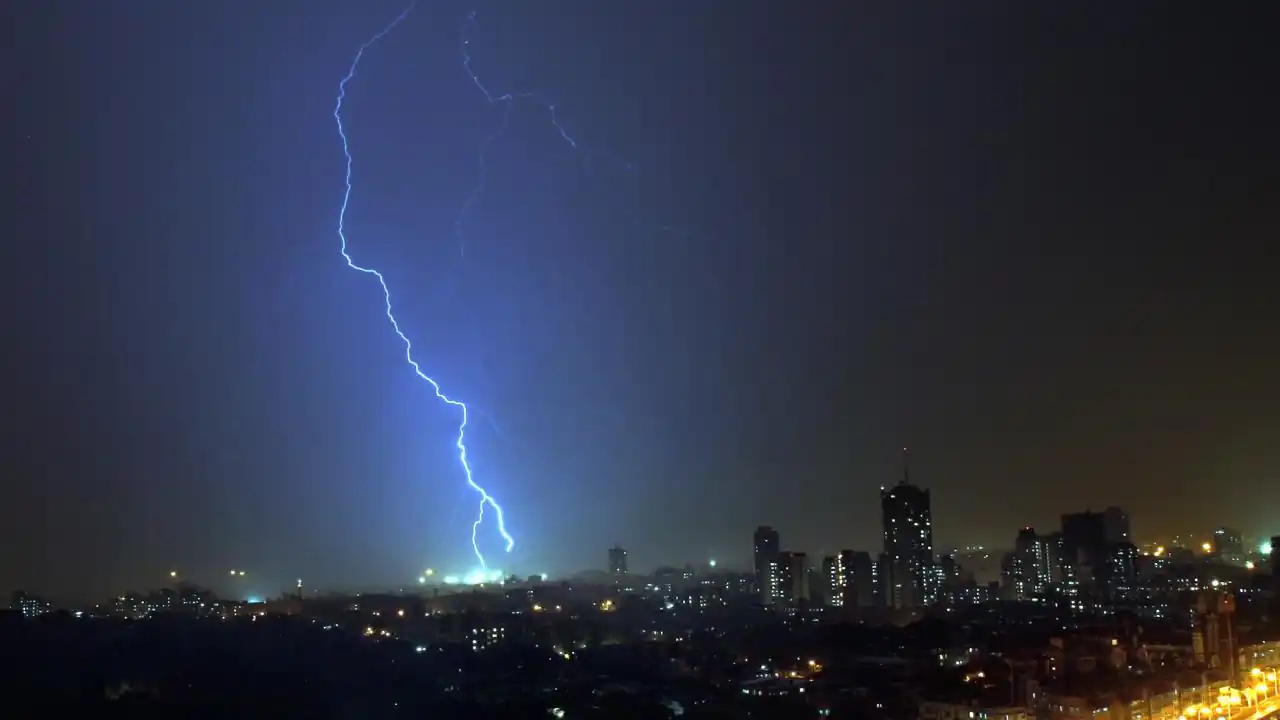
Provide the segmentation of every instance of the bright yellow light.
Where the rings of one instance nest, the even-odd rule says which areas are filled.
[[[434,575],[434,569],[429,568],[427,569],[426,569],[424,573],[424,577],[430,577]]]
[[[1252,561],[1246,561],[1245,566],[1246,570],[1254,570],[1255,568],[1255,563]]]
[[[398,610],[397,611],[397,616],[401,618],[405,617],[405,611],[402,609]]]
[[[1263,673],[1263,669],[1254,667],[1251,671],[1251,675],[1255,677],[1261,676]]]
[[[1201,548],[1205,553],[1211,552],[1212,546],[1210,542],[1202,543]]]
[[[1160,557],[1164,555],[1166,551],[1163,546],[1159,546],[1155,549],[1154,554],[1156,557]]]
[[[1264,693],[1268,691],[1268,686],[1264,683],[1260,683],[1255,686],[1254,690],[1259,693]]]
[[[539,612],[543,611],[543,606],[539,604],[534,604],[531,609],[535,612]]]

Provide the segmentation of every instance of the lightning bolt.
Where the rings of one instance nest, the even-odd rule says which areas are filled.
[[[497,521],[498,531],[506,543],[505,550],[510,553],[516,543],[506,529],[503,509],[490,494],[475,481],[469,459],[465,438],[469,415],[467,404],[446,395],[437,381],[425,373],[414,357],[412,342],[399,325],[394,313],[390,290],[385,278],[378,270],[358,265],[348,252],[348,243],[345,231],[345,219],[353,189],[352,180],[353,158],[348,137],[343,124],[341,113],[347,85],[355,76],[359,65],[366,51],[381,41],[406,19],[417,4],[413,1],[393,21],[359,47],[346,74],[340,81],[333,115],[342,144],[345,161],[345,188],[338,216],[337,233],[341,243],[341,254],[350,268],[376,278],[383,292],[386,316],[396,334],[404,344],[406,360],[416,374],[430,385],[439,400],[460,410],[461,418],[455,443],[468,486],[480,496],[479,512],[472,526],[471,541],[474,553],[482,568],[487,571],[488,567],[477,541],[477,533],[483,521],[486,506],[492,508]]]
[[[477,11],[472,11],[468,15],[459,34],[459,51],[462,61],[462,67],[467,76],[491,106],[503,105],[504,113],[501,125],[481,142],[477,156],[478,168],[476,185],[464,201],[455,223],[455,230],[459,245],[460,253],[464,255],[467,242],[464,227],[466,221],[479,204],[486,185],[488,170],[486,157],[489,147],[504,135],[509,128],[511,116],[517,102],[524,100],[547,110],[551,124],[565,143],[575,150],[579,149],[578,143],[567,131],[558,118],[555,105],[535,92],[514,92],[496,93],[483,83],[472,66],[472,57],[470,53],[470,33],[477,21]]]

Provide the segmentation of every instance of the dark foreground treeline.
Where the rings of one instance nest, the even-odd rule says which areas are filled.
[[[658,704],[630,697],[623,703],[608,702],[586,681],[592,671],[533,647],[513,647],[476,653],[462,646],[417,652],[410,643],[383,642],[322,628],[305,620],[263,618],[229,623],[172,618],[127,622],[53,616],[33,621],[6,621],[0,629],[0,718],[48,717],[55,711],[69,711],[92,717],[273,718],[396,718],[401,717],[523,719],[551,716],[553,708],[562,707],[571,718],[585,716],[664,718],[670,714]]]

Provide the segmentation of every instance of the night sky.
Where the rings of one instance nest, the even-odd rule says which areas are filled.
[[[477,477],[504,505],[517,549],[506,557],[491,524],[480,535],[493,565],[523,574],[602,568],[611,544],[624,544],[636,569],[707,560],[746,567],[755,525],[777,526],[785,547],[815,552],[879,547],[878,487],[899,479],[901,446],[911,446],[913,480],[933,490],[937,545],[1009,544],[1021,524],[1053,529],[1060,513],[1116,503],[1130,509],[1137,538],[1230,525],[1252,535],[1280,532],[1280,291],[1280,115],[1270,3],[1192,3],[511,2],[422,2],[411,18],[366,55],[344,107],[356,165],[347,236],[356,261],[383,270],[423,368],[475,408],[470,443]],[[161,585],[171,569],[230,592],[275,593],[298,577],[315,587],[409,583],[426,567],[462,572],[473,565],[468,537],[478,498],[466,488],[452,445],[458,416],[407,368],[374,279],[346,268],[335,232],[345,166],[332,115],[337,86],[358,47],[404,7],[395,1],[44,2],[5,8],[4,253],[4,365],[0,585],[75,598]],[[538,91],[580,147],[567,145],[535,101],[513,106],[507,132],[488,147],[488,182],[460,240],[453,226],[477,181],[477,150],[504,122],[462,70],[458,35],[473,8],[472,66],[493,91]],[[220,585],[231,567],[249,571],[240,588]]]

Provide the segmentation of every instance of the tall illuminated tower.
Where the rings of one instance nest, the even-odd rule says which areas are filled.
[[[759,526],[753,536],[753,554],[756,586],[763,604],[771,604],[773,599],[771,591],[773,567],[780,551],[780,539],[778,531],[769,526]]]
[[[934,603],[937,593],[937,576],[934,565],[930,491],[910,483],[908,450],[903,448],[903,477],[893,488],[881,488],[881,501],[884,538],[884,552],[887,565],[887,599],[889,607],[895,609],[922,607]]]

